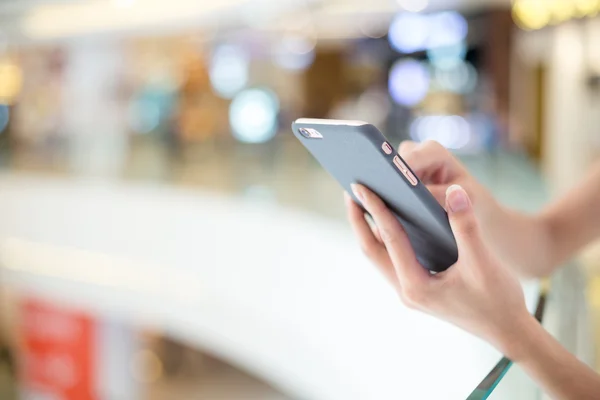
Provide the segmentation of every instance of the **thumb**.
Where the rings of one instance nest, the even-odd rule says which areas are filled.
[[[481,237],[478,223],[469,197],[465,190],[459,185],[451,185],[446,192],[446,207],[449,217],[451,227],[458,245],[459,253],[466,252],[473,254],[479,253],[484,247]]]

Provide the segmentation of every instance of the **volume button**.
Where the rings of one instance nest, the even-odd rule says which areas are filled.
[[[418,182],[417,178],[414,175],[410,170],[407,170],[404,172],[403,173],[405,176],[413,186],[417,186]]]
[[[396,166],[399,170],[403,172],[407,171],[407,167],[406,166],[399,157],[399,156],[396,155],[393,159],[393,161]]]
[[[412,186],[416,186],[418,184],[418,180],[397,155],[396,155],[393,160],[393,161],[396,166],[401,172],[409,182]]]

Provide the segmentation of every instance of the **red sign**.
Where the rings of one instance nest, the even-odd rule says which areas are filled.
[[[88,315],[62,309],[45,302],[34,299],[26,299],[21,305],[21,337],[23,341],[21,356],[21,376],[25,391],[32,394],[31,398],[40,397],[48,397],[63,400],[95,400],[94,369],[95,361],[94,357],[96,344],[95,337],[96,330],[94,320]]]

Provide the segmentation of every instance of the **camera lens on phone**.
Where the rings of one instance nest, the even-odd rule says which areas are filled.
[[[298,130],[301,135],[307,138],[310,138],[311,136],[310,132],[307,129],[303,128],[299,128],[299,130]]]
[[[316,130],[312,128],[299,128],[298,130],[300,134],[306,138],[313,139],[322,139],[323,135],[319,132]]]

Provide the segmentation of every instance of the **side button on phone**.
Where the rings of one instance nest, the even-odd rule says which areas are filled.
[[[383,150],[385,154],[389,155],[391,154],[393,150],[391,146],[388,142],[384,142],[382,145],[382,150]]]
[[[418,182],[417,178],[414,175],[410,170],[407,170],[403,172],[403,173],[408,180],[413,186],[417,186]]]
[[[417,179],[414,175],[406,166],[399,157],[400,156],[395,156],[393,160],[393,161],[396,166],[409,182],[412,186],[416,186],[418,184],[418,180]]]

